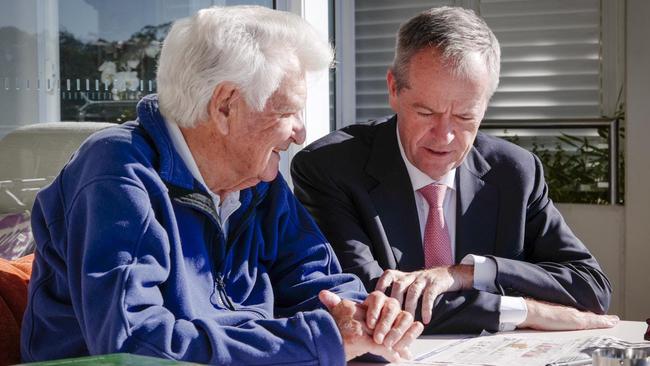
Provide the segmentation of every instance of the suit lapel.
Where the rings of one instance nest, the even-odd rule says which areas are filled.
[[[495,249],[495,238],[498,213],[498,191],[496,187],[483,179],[490,169],[489,165],[475,148],[472,148],[466,159],[457,170],[458,186],[456,233],[456,260],[457,264],[466,254],[475,254],[480,255],[493,254]]]
[[[369,193],[377,211],[380,230],[383,229],[394,256],[395,263],[400,263],[399,267],[390,262],[392,268],[409,271],[422,269],[424,262],[418,217],[411,183],[397,144],[396,125],[396,117],[378,126],[376,136],[373,142],[371,154],[365,171],[377,181],[378,185],[370,189]]]

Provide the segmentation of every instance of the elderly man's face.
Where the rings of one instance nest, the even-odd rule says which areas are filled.
[[[398,126],[400,137],[406,156],[413,165],[433,179],[439,179],[452,169],[458,167],[463,161],[470,150],[477,133],[480,122],[484,115],[489,97],[490,79],[485,66],[476,59],[473,75],[466,77],[455,76],[439,59],[436,49],[429,48],[417,52],[411,60],[408,75],[408,86],[398,92],[393,75],[388,72],[389,99],[391,107],[398,114]]]
[[[292,143],[301,144],[305,141],[305,130],[301,115],[306,100],[306,85],[304,75],[299,73],[289,73],[285,78],[278,89],[268,100],[263,111],[255,111],[241,98],[236,102],[240,104],[239,112],[235,117],[236,121],[232,123],[228,141],[230,145],[228,149],[229,159],[238,171],[241,178],[249,187],[261,181],[272,181],[277,176],[280,158],[279,152],[287,150]]]

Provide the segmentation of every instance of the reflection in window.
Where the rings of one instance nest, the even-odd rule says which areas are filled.
[[[155,80],[155,68],[162,41],[171,26],[171,21],[154,26],[146,25],[125,39],[112,41],[102,38],[85,42],[78,39],[75,35],[64,29],[60,31],[60,47],[61,63],[61,77],[63,81],[61,93],[61,120],[96,121],[109,121],[122,122],[134,118],[134,103],[143,96],[156,91]]]
[[[122,0],[109,1],[97,0],[0,0],[0,94],[0,108],[3,112],[0,122],[0,138],[18,127],[40,122],[69,121],[94,121],[123,122],[134,117],[134,105],[142,96],[156,91],[155,78],[156,60],[163,40],[173,20],[192,15],[200,9],[214,5],[256,4],[269,7],[273,6],[273,0],[144,0],[140,1]]]
[[[74,0],[59,3],[60,31],[59,38],[61,66],[61,120],[124,122],[135,118],[135,105],[142,96],[156,92],[155,75],[156,61],[163,41],[173,20],[193,14],[198,10],[213,5],[232,5],[240,3],[252,3],[270,7],[273,1],[219,1],[157,0],[139,1],[121,0],[108,2],[101,0]],[[85,16],[80,16],[79,7],[84,8]]]

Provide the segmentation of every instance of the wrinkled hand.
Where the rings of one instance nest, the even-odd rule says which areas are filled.
[[[433,307],[435,300],[440,293],[456,291],[467,289],[471,289],[473,285],[473,266],[469,265],[456,265],[439,267],[413,272],[404,272],[396,270],[386,270],[379,279],[376,285],[376,290],[383,292],[391,285],[390,296],[398,300],[401,306],[403,304],[405,310],[414,316],[420,296],[422,299],[422,319],[425,325],[431,321]]]
[[[421,334],[423,327],[421,323],[413,321],[413,317],[409,313],[400,310],[399,304],[395,301],[378,292],[373,292],[361,305],[348,300],[343,300],[337,295],[329,291],[325,290],[320,292],[319,299],[326,306],[336,322],[342,337],[347,361],[369,352],[383,357],[390,362],[401,362],[412,358],[408,347]]]
[[[528,309],[526,320],[517,327],[539,330],[579,330],[603,328],[610,328],[615,326],[619,320],[618,316],[614,315],[600,315],[589,312],[580,311],[574,308],[556,304],[530,299],[525,299],[526,305]]]

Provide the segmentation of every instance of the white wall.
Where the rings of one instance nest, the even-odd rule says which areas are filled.
[[[614,286],[614,296],[610,313],[618,314],[629,320],[643,320],[650,317],[650,106],[650,42],[648,38],[650,31],[650,0],[627,0],[626,9],[626,70],[625,173],[625,206],[557,205],[567,222],[598,259]]]
[[[557,204],[558,208],[573,231],[584,243],[596,258],[611,282],[614,291],[609,313],[623,316],[624,273],[622,264],[624,259],[623,250],[625,223],[624,217],[626,209],[622,206],[587,205],[581,204]]]
[[[626,15],[627,24],[626,47],[626,157],[625,244],[623,248],[624,253],[625,285],[625,315],[627,319],[642,320],[650,317],[650,155],[650,41],[648,37],[650,33],[650,0],[628,0]]]

